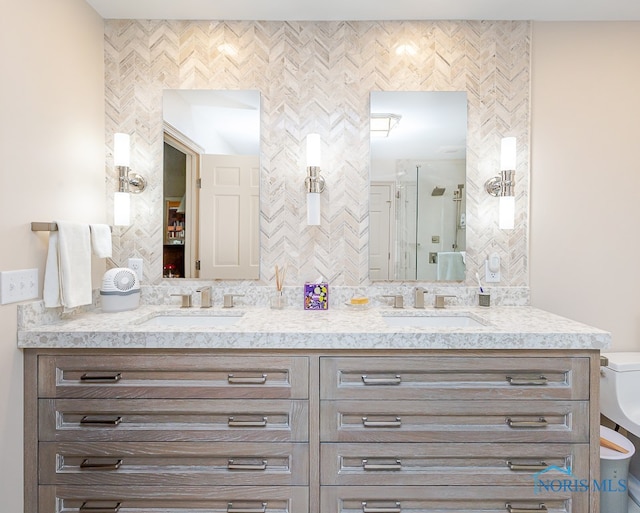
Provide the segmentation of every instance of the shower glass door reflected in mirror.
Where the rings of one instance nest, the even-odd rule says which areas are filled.
[[[372,280],[458,281],[465,280],[466,222],[466,152],[467,104],[465,92],[371,92],[370,276]]]

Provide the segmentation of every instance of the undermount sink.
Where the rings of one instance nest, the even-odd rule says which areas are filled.
[[[416,328],[439,327],[475,327],[484,326],[484,323],[469,315],[438,314],[437,315],[404,316],[396,315],[386,315],[382,317],[389,327],[412,327]]]
[[[193,327],[217,327],[230,326],[236,324],[243,315],[190,315],[186,314],[164,314],[153,317],[141,323],[141,326],[170,326]]]

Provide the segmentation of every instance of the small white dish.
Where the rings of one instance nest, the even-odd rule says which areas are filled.
[[[348,301],[344,303],[346,304],[345,305],[351,309],[356,310],[366,310],[370,308],[370,304],[369,303],[359,304],[354,304]]]

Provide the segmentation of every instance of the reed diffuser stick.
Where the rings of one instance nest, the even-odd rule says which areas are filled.
[[[275,273],[276,287],[277,291],[281,292],[282,290],[285,277],[286,273],[286,266],[282,269],[281,273],[280,270],[277,264],[276,263],[275,269]]]

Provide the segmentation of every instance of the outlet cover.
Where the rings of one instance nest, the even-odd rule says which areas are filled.
[[[127,264],[129,269],[133,270],[136,274],[139,282],[141,283],[143,278],[143,258],[129,258]]]
[[[38,268],[32,269],[9,271],[0,272],[0,305],[38,298]]]
[[[485,261],[485,282],[490,283],[497,283],[501,281],[500,271],[491,271],[489,267],[488,261]]]

